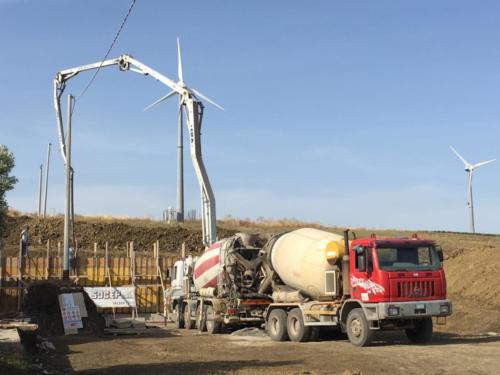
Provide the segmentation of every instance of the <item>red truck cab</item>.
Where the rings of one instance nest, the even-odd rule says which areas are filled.
[[[373,234],[370,238],[356,239],[351,242],[349,250],[350,303],[346,304],[344,315],[348,321],[349,306],[361,308],[364,314],[364,319],[360,318],[360,324],[367,324],[370,331],[381,329],[404,329],[412,342],[427,342],[432,334],[432,317],[445,317],[452,313],[452,305],[446,294],[446,281],[442,263],[443,258],[441,249],[433,241],[419,238],[415,235],[410,238],[377,238]],[[358,332],[350,332],[346,329],[350,338]],[[360,337],[361,342],[365,337]]]

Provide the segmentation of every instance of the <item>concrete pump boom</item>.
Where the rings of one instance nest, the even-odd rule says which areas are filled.
[[[201,128],[204,106],[198,96],[204,96],[183,84],[179,84],[130,56],[125,54],[117,58],[60,71],[56,75],[54,82],[54,103],[59,136],[60,150],[65,164],[67,160],[67,155],[64,130],[61,109],[61,98],[68,80],[82,72],[117,65],[122,72],[129,70],[141,74],[151,76],[170,88],[173,94],[178,94],[186,112],[190,146],[190,152],[196,175],[200,186],[201,194],[202,224],[203,242],[205,246],[209,246],[215,242],[217,238],[215,198],[203,161],[201,147]]]

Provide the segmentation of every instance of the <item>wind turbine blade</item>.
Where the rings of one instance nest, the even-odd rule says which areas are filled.
[[[179,38],[177,38],[178,60],[178,78],[180,82],[184,82],[183,77],[182,61],[181,57],[181,53],[180,42]]]
[[[199,97],[213,105],[221,110],[225,111],[224,110],[224,108],[213,101],[198,91],[194,89],[191,89],[195,94],[198,98]]]
[[[485,165],[490,163],[496,161],[496,159],[491,159],[493,160],[490,160],[478,163],[474,165],[473,164],[473,168],[477,168],[477,167]]]
[[[146,111],[150,109],[156,105],[172,96],[177,93],[176,91],[172,91],[167,94],[163,96],[145,108],[144,107],[144,111]]]
[[[469,166],[470,164],[451,146],[450,147],[450,148],[456,155],[464,164],[465,166]]]

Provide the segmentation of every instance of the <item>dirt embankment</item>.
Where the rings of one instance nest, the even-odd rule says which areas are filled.
[[[448,323],[444,330],[451,332],[471,333],[495,331],[500,334],[500,236],[492,236],[461,234],[430,234],[429,237],[434,237],[443,248],[445,256],[445,268],[447,283],[448,296],[452,299],[454,307],[453,315],[448,319]]]
[[[151,250],[156,240],[160,241],[160,249],[162,253],[178,254],[183,242],[187,251],[196,253],[203,249],[201,230],[192,229],[177,225],[170,225],[159,222],[148,226],[134,225],[118,221],[114,222],[106,221],[92,221],[76,220],[74,231],[80,249],[92,249],[95,242],[102,250],[107,240],[110,250],[125,250],[127,242],[134,241],[134,250]],[[7,255],[16,255],[18,250],[21,232],[24,225],[29,225],[30,243],[33,249],[44,246],[48,239],[54,244],[63,240],[63,218],[49,218],[42,220],[27,216],[9,217],[7,221],[8,227],[6,234]],[[220,238],[232,235],[236,231],[217,229]]]

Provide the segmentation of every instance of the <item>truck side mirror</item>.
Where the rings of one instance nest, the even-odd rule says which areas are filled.
[[[444,257],[443,252],[441,247],[437,247],[436,249],[439,261],[442,263],[444,261]]]
[[[356,261],[357,269],[361,272],[366,272],[366,251],[362,246],[358,246],[354,249],[356,256]]]

